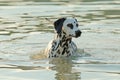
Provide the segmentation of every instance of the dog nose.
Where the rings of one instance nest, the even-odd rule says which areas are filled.
[[[81,34],[82,32],[80,30],[76,30],[78,31],[75,31],[76,37],[75,35],[76,38],[82,35]]]

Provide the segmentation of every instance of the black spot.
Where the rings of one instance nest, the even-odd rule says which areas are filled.
[[[71,38],[69,41],[69,45],[71,42]]]
[[[67,57],[71,56],[70,52],[68,55],[67,53]]]
[[[62,31],[64,32],[62,33],[66,35],[66,32]]]
[[[65,35],[63,35],[62,40],[62,42],[64,42],[66,38]]]
[[[58,34],[59,37],[63,37],[62,36],[61,32],[60,34]]]
[[[55,54],[54,57],[57,57]]]
[[[56,50],[55,49],[54,45],[52,45],[52,51]]]
[[[65,52],[68,54],[71,52],[69,50]]]
[[[73,29],[73,24],[71,23],[66,25],[68,26],[68,27],[72,29]]]
[[[76,24],[77,27],[80,25]]]
[[[57,50],[59,46],[58,44],[57,47],[53,50]]]
[[[54,42],[54,45],[58,44],[56,43],[58,42]]]
[[[59,45],[62,46],[62,42],[61,39]]]
[[[58,50],[57,53],[60,54],[60,50]]]
[[[63,56],[66,50],[66,48],[64,48],[62,52],[62,54]]]
[[[53,52],[50,53],[53,54]]]
[[[68,47],[68,45],[67,41],[61,46],[66,47],[64,46]]]

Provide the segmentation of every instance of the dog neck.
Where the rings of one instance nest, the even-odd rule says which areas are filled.
[[[72,38],[68,37],[67,37],[65,32],[62,32],[58,34],[57,35],[55,38],[56,41],[57,39],[57,43],[58,42],[56,47],[52,49],[54,50],[52,51],[56,50],[57,52],[58,53],[62,55],[64,55],[64,54],[68,56],[71,55],[70,51],[68,49],[70,48],[72,40]],[[56,44],[55,42],[54,44]],[[58,47],[59,47],[59,48],[58,49]],[[69,53],[70,53],[70,54],[69,55]]]
[[[57,34],[56,39],[58,39],[60,42],[60,44],[67,43],[71,43],[72,37],[70,37],[66,36],[66,33],[62,31],[61,33]]]

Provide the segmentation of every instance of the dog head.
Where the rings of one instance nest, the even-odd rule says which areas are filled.
[[[77,19],[73,18],[61,18],[57,20],[54,22],[55,31],[56,30],[59,35],[62,31],[66,34],[67,37],[76,37],[76,38],[82,35],[80,34],[83,33],[79,30],[78,26],[78,22]]]

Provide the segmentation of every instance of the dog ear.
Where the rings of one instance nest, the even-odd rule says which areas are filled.
[[[64,22],[66,18],[61,18],[57,20],[54,22],[55,31],[56,29],[57,33],[60,33],[62,29],[63,23]]]

